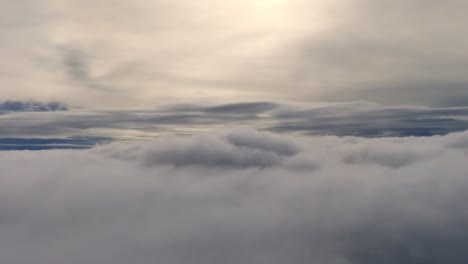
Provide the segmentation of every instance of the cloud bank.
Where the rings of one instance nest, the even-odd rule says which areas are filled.
[[[171,134],[198,134],[204,131],[212,131],[224,127],[252,127],[259,130],[293,134],[374,137],[396,137],[441,135],[468,130],[468,107],[449,107],[441,108],[414,106],[385,106],[374,103],[362,102],[336,103],[311,103],[305,104],[297,103],[261,101],[259,102],[241,102],[225,104],[168,104],[150,108],[123,110],[94,110],[72,109],[68,111],[42,112],[11,112],[0,115],[0,138],[45,138],[61,140],[65,137],[74,138],[88,138],[92,141],[97,138],[113,138],[117,140],[127,140],[146,139]]]
[[[204,263],[323,263],[327,264],[420,263],[467,263],[466,248],[468,233],[467,180],[468,132],[450,134],[445,136],[371,139],[348,137],[295,137],[248,130],[233,130],[188,137],[167,137],[141,143],[114,143],[87,150],[51,150],[36,152],[0,152],[0,262],[48,264],[75,263],[123,264],[130,263]]]

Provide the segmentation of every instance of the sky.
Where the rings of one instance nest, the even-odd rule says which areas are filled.
[[[468,65],[467,35],[463,26],[468,23],[464,10],[468,7],[466,1],[388,0],[230,0],[182,1],[157,0],[151,1],[108,0],[94,1],[58,0],[36,0],[2,1],[0,13],[0,56],[6,63],[0,64],[0,122],[2,138],[42,138],[73,141],[77,138],[87,139],[86,147],[105,140],[136,140],[174,134],[194,134],[205,131],[213,131],[222,127],[245,126],[261,130],[296,134],[352,136],[428,136],[463,131],[467,128],[468,82],[466,73]],[[3,148],[29,148],[9,145]]]
[[[460,0],[437,1],[417,0],[412,1],[398,0],[236,0],[177,1],[161,0],[148,1],[108,0],[95,1],[57,0],[1,1],[0,37],[2,41],[1,56],[5,62],[0,67],[0,97],[13,100],[59,101],[75,107],[100,108],[140,108],[175,102],[223,103],[235,101],[287,101],[320,102],[367,101],[392,105],[413,104],[428,106],[466,106],[468,98],[466,70],[468,56],[465,12],[468,2]]]
[[[468,179],[468,66],[467,1],[457,0],[143,0],[0,0],[0,113],[0,263],[23,264],[87,263],[92,264],[217,264],[221,263],[292,264],[318,263],[325,264],[406,264],[467,263]]]

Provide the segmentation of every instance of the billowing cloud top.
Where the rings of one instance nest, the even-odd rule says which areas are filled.
[[[233,130],[192,137],[171,137],[143,143],[116,143],[87,150],[51,150],[39,152],[0,152],[0,194],[0,262],[48,264],[77,263],[120,264],[135,263],[207,264],[216,263],[292,263],[363,264],[386,263],[447,263],[462,264],[468,261],[466,248],[468,229],[465,224],[468,220],[466,198],[468,191],[467,167],[468,147],[468,132],[439,137],[421,138],[378,139],[323,137],[304,138],[278,135],[250,130]]]

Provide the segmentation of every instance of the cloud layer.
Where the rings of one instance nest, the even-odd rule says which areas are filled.
[[[396,138],[378,139],[323,137],[308,138],[284,136],[250,130],[231,130],[190,137],[169,137],[141,143],[115,143],[86,150],[52,150],[37,152],[0,152],[0,260],[6,263],[31,263],[44,264],[77,263],[121,264],[128,263],[294,263],[358,264],[367,263],[467,263],[468,257],[465,247],[468,235],[467,178],[468,132],[423,138]]]
[[[88,138],[90,142],[100,138],[122,140],[146,139],[171,134],[196,134],[225,127],[252,127],[259,130],[298,134],[373,137],[398,137],[443,135],[468,129],[468,107],[458,107],[437,108],[414,106],[385,106],[373,103],[360,102],[340,103],[310,103],[306,104],[262,101],[264,102],[242,102],[226,104],[167,104],[152,108],[129,110],[112,110],[104,111],[94,110],[72,109],[66,112],[61,111],[51,112],[11,112],[0,115],[0,138],[46,138],[60,140],[64,138]]]
[[[387,104],[412,104],[445,106],[466,106],[468,102],[467,83],[468,53],[465,48],[468,42],[464,27],[468,22],[464,12],[468,7],[468,3],[463,0],[430,1],[424,0],[327,0],[207,0],[203,2],[155,0],[150,2],[139,0],[103,0],[98,3],[88,0],[27,0],[17,1],[1,0],[0,21],[0,37],[4,40],[0,54],[9,64],[0,65],[0,97],[41,100],[70,100],[70,104],[97,107],[147,106],[155,102],[195,101],[249,100],[366,101],[374,101]]]

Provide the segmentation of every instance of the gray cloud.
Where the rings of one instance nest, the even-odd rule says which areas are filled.
[[[466,202],[468,183],[466,179],[466,132],[428,138],[377,139],[324,137],[308,138],[275,135],[246,130],[238,130],[206,134],[201,136],[164,138],[144,143],[117,143],[88,150],[62,150],[35,152],[0,152],[0,164],[2,171],[0,178],[0,258],[2,262],[47,264],[79,262],[107,264],[134,263],[326,263],[332,264],[376,263],[466,263],[468,257],[465,247],[468,231],[464,224],[468,219]],[[364,148],[370,153],[388,153],[379,156],[376,163],[346,162],[346,156],[361,154]],[[251,141],[237,146],[229,142],[233,137]],[[282,157],[265,167],[264,160],[270,160],[272,154]],[[215,158],[221,149],[219,164],[204,162]],[[393,163],[397,156],[404,166],[386,166]],[[251,157],[249,167],[238,159]],[[303,169],[306,163],[315,164],[316,169]],[[295,155],[283,155],[292,145]]]
[[[73,49],[65,49],[64,53],[64,63],[66,67],[68,73],[71,78],[79,81],[83,81],[88,82],[90,78],[88,66],[86,60],[86,55],[79,50]]]
[[[293,143],[273,134],[265,133],[260,133],[249,130],[241,130],[214,138],[199,136],[195,141],[191,138],[183,138],[165,137],[164,139],[150,143],[145,143],[136,151],[135,146],[130,146],[122,149],[116,148],[119,144],[103,147],[101,150],[107,153],[118,153],[110,155],[125,160],[139,160],[143,164],[150,167],[167,164],[179,167],[192,166],[225,167],[269,167],[280,163],[284,158],[293,156],[299,152],[298,147]]]
[[[408,106],[383,106],[375,104],[363,103],[344,103],[342,104],[323,104],[310,107],[305,106],[298,109],[290,108],[280,110],[274,113],[273,118],[278,121],[269,130],[284,132],[301,132],[313,134],[320,134],[324,135],[329,134],[344,136],[350,135],[367,137],[404,136],[421,136],[442,135],[452,132],[468,130],[468,124],[466,120],[467,109],[462,107],[456,108],[435,108]]]
[[[255,102],[253,103],[244,103],[228,104],[205,108],[204,110],[208,112],[218,113],[222,113],[225,112],[231,114],[237,113],[244,114],[253,114],[265,112],[269,110],[273,110],[279,106],[280,105],[270,102]]]
[[[97,137],[89,137],[75,138],[70,138],[0,138],[0,151],[11,150],[35,150],[58,149],[85,149],[94,147],[97,143],[104,143],[108,142],[112,140],[111,138]]]
[[[393,169],[397,169],[432,160],[439,152],[439,150],[430,144],[425,145],[415,139],[413,143],[411,140],[383,139],[371,139],[365,142],[361,142],[349,151],[345,151],[343,156],[342,161],[347,164],[360,166],[367,165],[381,166]],[[373,147],[373,144],[378,144],[379,148]]]
[[[130,62],[121,62],[117,63],[104,72],[96,73],[96,65],[99,61],[87,54],[85,49],[71,45],[58,46],[58,50],[62,58],[66,78],[72,82],[71,85],[88,89],[88,92],[101,96],[104,94],[122,92],[123,84],[118,80],[124,75],[131,75],[132,73],[138,65]]]
[[[306,84],[302,89],[302,94],[306,96],[309,91],[318,90],[315,99],[337,101],[358,100],[373,101],[389,104],[414,104],[447,106],[466,105],[468,79],[463,73],[467,69],[466,59],[467,55],[463,48],[467,42],[462,25],[466,23],[466,16],[461,12],[468,6],[465,1],[452,0],[443,2],[429,1],[388,1],[354,0],[349,6],[343,5],[335,9],[335,13],[341,15],[334,18],[335,25],[321,34],[311,36],[298,45],[296,57],[292,56],[292,71],[289,81],[299,80]]]
[[[285,133],[296,133],[300,134],[375,137],[396,137],[444,135],[448,133],[468,130],[468,109],[463,107],[436,108],[412,106],[384,106],[372,103],[357,102],[353,103],[340,103],[304,104],[261,102],[239,103],[213,105],[208,104],[164,105],[150,109],[119,111],[88,111],[77,109],[66,112],[45,112],[5,114],[0,119],[0,137],[73,137],[104,137],[132,139],[143,138],[152,138],[166,134],[194,134],[223,127],[254,127],[261,130]]]
[[[39,112],[62,111],[67,111],[68,107],[64,104],[59,102],[54,102],[46,103],[31,101],[17,101],[7,100],[0,104],[0,113],[11,112]]]

